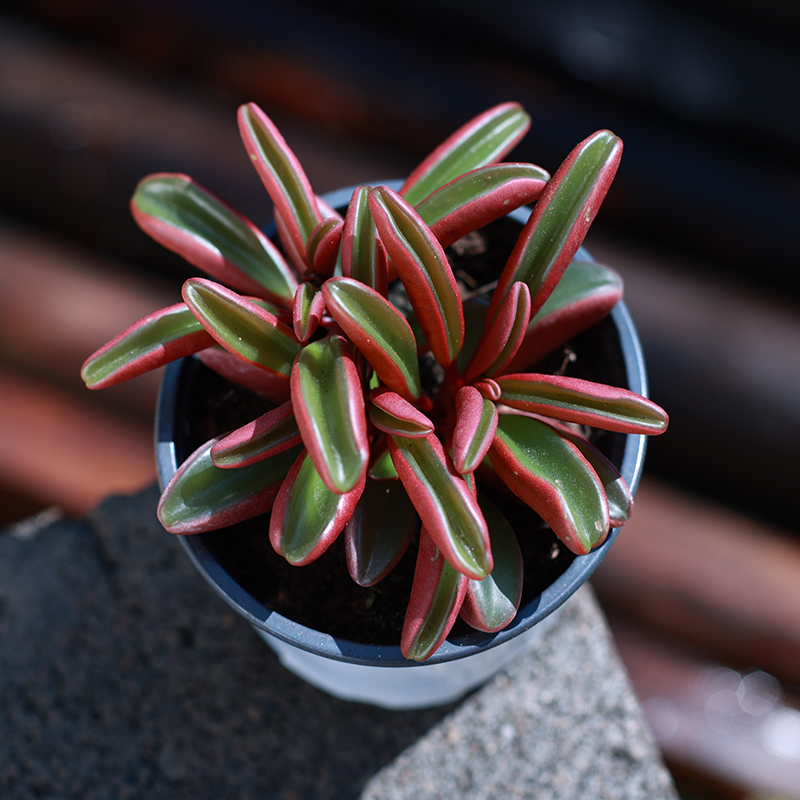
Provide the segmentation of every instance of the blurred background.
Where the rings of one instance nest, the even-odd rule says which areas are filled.
[[[83,515],[110,492],[133,492],[153,482],[152,421],[158,375],[96,394],[84,389],[77,372],[87,355],[133,321],[158,307],[176,302],[189,267],[139,232],[126,206],[138,179],[153,171],[187,172],[262,226],[271,219],[271,205],[239,141],[234,112],[240,103],[255,100],[275,120],[304,165],[316,192],[404,175],[446,135],[478,112],[504,100],[519,100],[533,117],[532,129],[513,156],[553,171],[576,143],[599,128],[610,128],[626,141],[622,167],[586,244],[595,256],[624,275],[626,297],[643,339],[654,399],[672,414],[668,435],[652,441],[636,514],[593,580],[654,732],[684,798],[800,797],[800,542],[797,519],[800,437],[800,273],[795,238],[800,217],[800,6],[792,0],[561,0],[557,3],[526,0],[407,0],[402,4],[359,1],[177,0],[29,0],[4,4],[0,26],[0,524],[22,526],[32,514]]]

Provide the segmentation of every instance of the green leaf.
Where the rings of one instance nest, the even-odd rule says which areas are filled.
[[[305,342],[313,336],[317,329],[325,310],[324,296],[311,283],[304,281],[298,288],[295,294],[293,305],[293,327],[295,335],[300,342]]]
[[[387,292],[388,277],[385,253],[379,241],[368,203],[368,197],[372,187],[358,186],[355,191],[347,209],[341,245],[342,261],[342,274],[346,277],[352,278],[370,287],[385,297]]]
[[[494,437],[498,420],[497,408],[491,400],[484,398],[474,386],[463,386],[456,395],[456,422],[452,438],[452,451],[454,467],[461,474],[474,472],[489,450]]]
[[[404,436],[414,438],[422,438],[434,432],[434,425],[431,420],[413,405],[396,393],[386,389],[373,389],[370,394],[369,419],[382,432],[398,436]]]
[[[507,373],[524,371],[564,343],[586,330],[608,314],[623,295],[622,279],[614,271],[603,265],[593,261],[573,260],[566,269],[562,277],[547,300],[530,321],[521,346],[506,368]]]
[[[531,290],[532,304],[531,314],[535,314],[547,299],[580,246],[606,194],[615,174],[622,152],[622,141],[609,131],[599,131],[579,144],[571,153],[552,178],[519,237],[517,244],[500,278],[490,306],[489,319],[493,319],[510,288],[517,281],[525,281]]]
[[[610,527],[608,508],[604,490],[599,478],[575,445],[567,441],[551,427],[533,418],[511,414],[501,414],[494,443],[490,452],[492,467],[513,492],[538,513],[570,550],[580,555],[585,554],[606,537]]]
[[[437,360],[446,367],[457,357],[462,345],[464,333],[464,318],[457,283],[442,247],[412,207],[388,187],[378,187],[370,193],[369,204],[381,240],[402,281],[427,343]]]
[[[265,297],[284,306],[290,305],[297,282],[285,260],[273,243],[247,219],[185,174],[155,174],[143,179],[138,185],[131,201],[133,216],[142,229],[157,241],[218,280],[242,292]]]
[[[350,491],[343,493],[333,493],[325,483],[305,450],[300,455],[285,480],[276,499],[270,520],[269,533],[270,541],[275,551],[295,565],[300,566],[310,563],[320,556],[340,534],[354,510],[364,488],[364,476]]]
[[[466,592],[468,579],[454,568],[442,555],[431,536],[423,528],[420,534],[420,543],[409,605],[405,616],[401,640],[401,651],[406,658],[423,662],[432,655],[445,639],[456,620]]]
[[[418,400],[421,390],[416,341],[408,322],[396,308],[375,290],[352,278],[341,277],[330,279],[323,284],[322,291],[329,312],[349,338],[365,357],[385,385],[408,400]]]
[[[305,445],[326,486],[334,493],[347,493],[364,480],[369,457],[364,401],[360,380],[345,338],[338,336],[331,336],[306,345],[297,357],[291,376],[291,397],[295,416]]]
[[[401,188],[400,194],[412,205],[417,205],[436,190],[467,172],[500,160],[519,142],[529,128],[530,118],[518,103],[502,103],[477,116],[460,128],[435,149],[412,173]]]
[[[353,580],[361,586],[371,586],[383,579],[396,565],[405,552],[419,526],[419,518],[401,482],[368,479],[361,498],[345,528],[345,541],[348,569]]]
[[[494,503],[481,494],[478,501],[488,523],[495,566],[489,576],[480,581],[470,580],[461,613],[462,618],[473,628],[487,632],[493,632],[505,628],[515,617],[521,600],[523,584],[523,561],[517,538],[510,524]]]
[[[470,577],[481,579],[492,570],[492,560],[486,524],[476,500],[463,478],[448,465],[443,449],[434,434],[424,438],[407,438],[388,436],[388,443],[393,463],[411,499],[427,530],[448,561],[459,571]]]
[[[547,172],[532,164],[504,163],[486,166],[466,173],[437,190],[416,206],[416,210],[443,246],[448,247],[463,236],[505,216],[518,207],[534,201],[540,196],[550,176]]]
[[[92,389],[106,388],[212,346],[214,341],[183,302],[160,310],[136,322],[89,357],[82,366],[81,375],[87,386]]]
[[[252,465],[233,470],[219,468],[212,462],[211,451],[218,439],[213,439],[203,445],[184,462],[165,488],[158,506],[158,517],[167,531],[179,534],[192,534],[225,527],[265,512],[271,508],[280,487],[301,447],[296,447]]]

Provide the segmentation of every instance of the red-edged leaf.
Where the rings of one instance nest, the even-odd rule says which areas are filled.
[[[311,284],[306,281],[299,285],[295,294],[293,306],[293,327],[295,335],[300,342],[306,342],[316,332],[325,310],[325,303],[323,295]]]
[[[487,632],[494,632],[505,628],[515,617],[521,601],[523,582],[523,561],[517,538],[511,525],[497,507],[484,496],[479,496],[479,502],[489,527],[494,563],[494,567],[490,575],[480,581],[470,580],[460,615],[472,628]]]
[[[326,486],[333,492],[346,493],[363,482],[369,458],[365,408],[360,379],[346,340],[339,336],[330,336],[305,346],[296,359],[291,376],[291,396],[295,416],[305,445]]]
[[[398,394],[389,390],[375,389],[370,394],[371,404],[369,414],[370,421],[380,430],[389,434],[414,438],[424,437],[434,432],[434,425],[431,420],[414,406]]]
[[[442,446],[434,434],[424,438],[415,439],[388,436],[388,444],[393,463],[423,523],[447,560],[459,571],[479,580],[492,570],[492,560],[486,524],[476,500],[463,478],[448,464]]]
[[[472,119],[451,135],[430,154],[423,161],[406,180],[399,193],[413,205],[418,204],[436,190],[469,171],[501,160],[524,136],[530,125],[530,118],[518,103],[503,103],[485,111]]]
[[[184,300],[191,311],[213,338],[228,351],[250,363],[285,376],[290,374],[293,360],[301,348],[292,331],[272,314],[254,302],[214,282],[204,279],[195,278],[185,281],[182,292]]]
[[[530,317],[531,298],[527,284],[517,281],[512,287],[501,306],[496,317],[489,327],[478,349],[463,375],[465,381],[469,382],[483,374],[490,378],[499,373],[512,359],[522,343]]]
[[[214,341],[183,302],[150,314],[132,325],[98,350],[86,360],[82,367],[81,375],[87,386],[92,389],[106,388],[212,346]]]
[[[257,463],[237,470],[220,469],[212,462],[211,451],[218,439],[212,439],[196,450],[181,466],[165,488],[158,506],[158,516],[163,526],[170,532],[178,534],[192,534],[225,527],[268,511],[272,506],[279,489],[299,451],[299,447],[289,450]]]
[[[313,272],[321,276],[329,276],[333,274],[337,261],[344,223],[340,218],[326,218],[318,225],[309,238],[306,250],[306,259]]]
[[[421,389],[416,341],[408,322],[394,306],[375,290],[352,278],[338,277],[330,279],[323,284],[322,291],[328,311],[349,338],[364,356],[377,374],[382,383],[408,400],[416,400],[420,397]]]
[[[549,183],[523,230],[500,278],[489,309],[489,319],[493,319],[513,283],[520,280],[528,284],[532,298],[532,315],[538,311],[551,293],[580,246],[606,194],[616,172],[622,152],[622,141],[609,131],[599,131],[579,144],[559,168]]]
[[[379,434],[373,442],[368,473],[369,477],[374,480],[381,481],[397,481],[399,477],[395,468],[388,450],[388,446],[386,436]]]
[[[358,186],[354,193],[347,210],[341,246],[342,258],[342,274],[346,277],[351,277],[372,288],[385,297],[387,292],[388,277],[385,252],[377,237],[377,233],[372,216],[369,210],[368,197],[372,187]]]
[[[247,151],[276,208],[280,210],[281,219],[295,252],[305,254],[306,243],[322,219],[315,196],[300,163],[268,116],[253,102],[240,107],[238,112],[239,130]]]
[[[473,472],[484,458],[492,444],[498,421],[498,413],[495,404],[490,400],[484,398],[477,389],[471,386],[463,386],[456,395],[456,422],[452,438],[452,454],[454,467],[461,474]]]
[[[496,380],[502,389],[501,402],[511,407],[540,414],[562,420],[624,433],[653,435],[663,433],[668,425],[668,416],[659,406],[648,399],[628,390],[596,383],[578,378],[531,373],[504,375]]]
[[[383,579],[394,567],[406,551],[419,526],[419,518],[402,484],[398,481],[391,481],[367,479],[364,492],[345,528],[345,544],[348,569],[353,581],[362,586],[371,586]]]
[[[483,379],[472,384],[481,394],[485,398],[495,402],[499,400],[501,395],[501,389],[495,380],[488,378]]]
[[[290,302],[297,282],[284,258],[275,246],[252,222],[186,175],[159,173],[147,177],[139,183],[131,200],[131,210],[135,220],[148,235],[208,274],[239,291],[266,298],[286,307]]]
[[[610,527],[608,508],[604,489],[597,475],[575,445],[561,437],[552,427],[532,418],[511,414],[502,414],[500,418],[494,442],[489,454],[492,467],[502,480],[516,495],[537,512],[571,551],[580,555],[585,554],[606,537]]]
[[[291,563],[300,566],[310,563],[320,556],[335,541],[353,512],[364,489],[365,476],[350,490],[344,493],[334,493],[328,489],[307,453],[303,451],[292,466],[276,498],[270,519],[269,538],[274,549]]]
[[[466,594],[468,578],[453,568],[443,556],[424,526],[420,534],[420,542],[411,594],[404,622],[401,638],[401,651],[406,658],[423,662],[434,653],[446,638],[456,620]]]
[[[595,262],[573,260],[565,271],[561,279],[545,303],[530,321],[521,346],[505,370],[511,372],[524,371],[559,346],[593,325],[608,314],[623,295],[622,279],[611,269]]]
[[[436,191],[414,207],[443,246],[448,247],[460,238],[508,214],[516,208],[536,200],[541,194],[551,175],[535,165],[523,163],[504,163],[485,166],[462,175]]]
[[[212,447],[211,456],[215,465],[222,468],[241,468],[273,456],[301,443],[300,433],[293,414],[291,402],[287,401],[280,406],[258,417],[254,420],[222,438]]]
[[[196,353],[195,357],[208,367],[233,383],[242,386],[276,404],[281,404],[290,398],[289,380],[287,376],[265,370],[249,363],[219,346],[214,346]]]
[[[464,333],[464,317],[457,284],[442,247],[412,207],[388,187],[377,187],[370,193],[369,204],[380,238],[402,281],[428,345],[436,358],[443,366],[447,366],[457,357],[462,345]]]

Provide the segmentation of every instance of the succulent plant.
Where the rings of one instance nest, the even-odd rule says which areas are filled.
[[[316,559],[344,532],[348,570],[358,585],[372,586],[392,570],[417,534],[419,551],[400,646],[405,657],[424,661],[440,646],[459,614],[476,629],[495,632],[512,622],[522,595],[522,561],[515,532],[481,486],[501,484],[537,512],[572,552],[585,555],[630,516],[633,497],[618,471],[587,439],[585,426],[636,434],[662,433],[668,416],[654,403],[629,391],[576,378],[527,371],[543,356],[604,316],[623,294],[617,274],[591,261],[573,260],[614,176],[622,150],[621,140],[602,130],[578,144],[553,176],[533,164],[500,162],[527,131],[530,118],[518,104],[506,102],[466,123],[427,157],[396,192],[387,186],[358,186],[343,216],[316,197],[300,164],[270,119],[254,103],[241,107],[237,119],[246,149],[273,202],[280,247],[232,208],[184,174],[155,174],[140,182],[131,201],[133,216],[145,232],[213,278],[192,278],[183,285],[183,301],[140,320],[91,356],[81,372],[89,388],[102,388],[189,355],[268,400],[270,410],[243,427],[205,443],[185,461],[164,490],[158,510],[162,525],[173,533],[192,534],[220,528],[269,511],[269,542],[287,561],[300,566]],[[512,210],[535,202],[493,291],[466,294],[455,277],[444,249]]]

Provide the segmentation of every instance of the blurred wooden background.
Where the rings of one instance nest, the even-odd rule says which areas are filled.
[[[23,534],[26,518],[39,513],[82,515],[108,493],[134,491],[153,482],[152,419],[158,376],[95,394],[84,389],[77,373],[85,357],[126,325],[176,298],[190,268],[143,236],[130,217],[126,204],[138,179],[153,171],[187,172],[262,225],[270,220],[271,206],[239,142],[234,116],[237,104],[254,99],[276,120],[320,193],[344,185],[401,176],[456,126],[493,103],[519,99],[533,116],[532,131],[513,156],[553,170],[576,142],[602,126],[621,134],[627,146],[619,175],[587,243],[594,255],[620,270],[648,358],[652,395],[673,417],[668,435],[652,442],[635,515],[593,580],[654,730],[686,798],[800,797],[800,541],[795,513],[800,442],[800,272],[794,238],[800,213],[800,61],[796,49],[800,10],[788,2],[646,2],[639,0],[491,3],[461,0],[457,17],[446,0],[383,5],[379,16],[367,2],[199,2],[38,1],[13,4],[0,16],[0,520]]]

